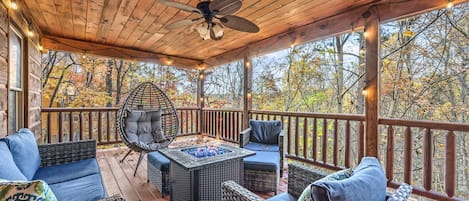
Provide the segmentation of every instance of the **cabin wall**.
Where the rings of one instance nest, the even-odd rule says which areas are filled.
[[[23,126],[31,129],[34,133],[37,139],[41,136],[41,92],[42,88],[41,79],[42,75],[41,64],[41,53],[38,46],[39,34],[36,30],[34,36],[28,37],[28,29],[35,26],[28,25],[24,18],[28,13],[20,9],[25,8],[20,5],[19,10],[13,10],[9,8],[10,2],[6,0],[0,0],[0,137],[6,136],[8,133],[8,84],[9,74],[8,56],[9,48],[8,44],[9,26],[13,25],[20,30],[25,38],[23,48],[25,49],[24,54],[25,56],[23,74],[23,100],[24,104],[23,113]]]

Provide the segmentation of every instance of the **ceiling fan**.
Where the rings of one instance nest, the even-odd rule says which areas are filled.
[[[171,30],[190,25],[197,25],[194,29],[198,31],[201,37],[205,40],[210,39],[215,40],[219,40],[223,38],[223,32],[224,26],[238,31],[252,33],[256,33],[260,31],[259,27],[252,22],[244,18],[233,15],[236,12],[242,7],[242,2],[239,0],[212,0],[202,1],[197,4],[196,8],[191,6],[176,2],[165,0],[156,0],[160,3],[170,7],[176,8],[201,15],[200,17],[193,19],[187,19],[175,22],[165,27],[167,30]],[[204,21],[200,23],[201,20],[205,20]]]

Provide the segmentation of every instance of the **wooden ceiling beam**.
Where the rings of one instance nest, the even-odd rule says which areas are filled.
[[[403,18],[437,9],[445,8],[449,0],[433,0],[429,1],[415,0],[409,0],[405,1],[399,0],[383,0],[374,3],[362,6],[356,8],[339,14],[315,21],[309,24],[295,28],[283,33],[255,42],[243,47],[229,51],[205,60],[204,63],[212,67],[217,66],[241,59],[245,56],[246,49],[249,49],[249,56],[258,56],[273,52],[290,47],[292,44],[296,45],[324,38],[330,36],[351,31],[364,28],[365,20],[362,16],[362,14],[372,9],[376,9],[379,13],[380,22],[385,22]],[[469,0],[454,0],[453,2],[455,5],[460,3],[469,2]]]
[[[92,42],[78,40],[59,37],[47,35],[44,35],[41,40],[42,45],[45,49],[56,50],[71,52],[83,53],[93,55],[97,55],[101,56],[119,58],[149,62],[158,63],[164,65],[168,65],[168,59],[172,62],[171,66],[173,66],[188,69],[195,69],[203,61],[194,59],[177,56],[163,54],[145,51],[129,48],[114,46]]]

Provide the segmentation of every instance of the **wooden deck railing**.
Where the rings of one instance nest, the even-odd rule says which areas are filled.
[[[117,131],[116,120],[118,108],[114,107],[101,107],[97,108],[42,108],[42,117],[43,127],[42,125],[43,136],[42,143],[51,143],[73,141],[77,141],[87,139],[96,139],[98,145],[105,145],[121,143],[122,142]],[[180,121],[180,134],[182,135],[199,134],[199,108],[178,108],[177,111]]]
[[[458,155],[458,150],[464,149],[463,144],[457,140],[469,135],[469,124],[436,122],[432,121],[414,121],[397,119],[379,118],[380,134],[380,158],[383,163],[388,181],[388,186],[395,188],[402,182],[411,183],[414,187],[414,194],[437,200],[464,200],[457,197],[469,197],[469,193],[457,187],[459,185],[468,185],[463,164],[459,159],[463,155]],[[283,124],[285,137],[285,153],[287,158],[307,163],[331,170],[337,170],[355,166],[364,155],[365,144],[364,139],[365,120],[364,115],[266,111],[250,110],[249,119],[276,120],[281,120]],[[96,139],[100,145],[120,143],[121,141],[116,131],[116,120],[117,108],[42,108],[44,137],[43,143],[49,143],[87,139]],[[241,110],[184,108],[178,108],[177,112],[180,120],[180,135],[203,134],[219,139],[232,142],[239,142],[239,132],[243,130],[244,114]]]
[[[201,132],[215,138],[220,139],[231,142],[239,142],[239,134],[242,130],[243,120],[243,114],[242,110],[215,109],[202,109],[203,117],[203,124]]]
[[[389,187],[397,187],[401,181],[414,185],[413,193],[422,196],[437,200],[464,200],[453,196],[462,196],[468,198],[469,194],[467,191],[457,195],[457,179],[464,186],[463,182],[468,182],[469,178],[466,177],[464,172],[469,170],[461,163],[457,163],[457,150],[463,150],[468,148],[464,145],[456,142],[456,138],[462,139],[469,134],[469,124],[455,123],[447,123],[432,121],[423,121],[380,118],[379,123],[382,130],[382,152],[381,161],[385,162],[385,169]]]
[[[251,119],[274,120],[280,120],[283,122],[286,145],[285,147],[286,157],[308,163],[325,168],[333,170],[337,170],[357,164],[359,158],[364,155],[363,139],[364,131],[364,115],[334,114],[311,113],[295,112],[263,111],[255,110],[250,113]]]

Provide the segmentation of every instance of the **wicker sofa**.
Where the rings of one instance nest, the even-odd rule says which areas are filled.
[[[313,182],[327,176],[327,173],[310,168],[306,167],[302,165],[292,163],[288,165],[288,192],[282,193],[266,200],[268,201],[296,201],[306,187]],[[231,181],[227,181],[222,184],[222,201],[264,201],[264,199],[253,193],[235,182]],[[406,190],[392,193],[387,193],[386,200],[387,200],[395,194],[401,197],[408,197],[412,191],[407,189]],[[406,186],[408,187],[408,185],[404,184],[399,188]]]
[[[28,160],[10,162],[7,166],[2,162],[4,166],[0,170],[0,179],[8,180],[23,181],[27,182],[35,180],[41,180],[47,183],[58,200],[78,201],[97,200],[103,199],[108,201],[117,200],[124,200],[118,196],[106,198],[106,194],[100,170],[96,158],[96,141],[92,140],[41,145],[37,146],[35,141],[34,135],[27,129],[21,129],[18,133],[4,138],[0,139],[0,143],[3,143],[2,147],[2,158],[6,155],[15,159],[21,158],[16,152],[20,152],[25,151]],[[12,175],[24,175],[23,179],[19,180]],[[38,150],[40,158],[35,158]],[[22,143],[22,141],[28,141],[28,143]],[[34,152],[36,154],[28,154]],[[11,156],[8,152],[12,153]],[[37,147],[37,149],[31,147]],[[33,165],[29,164],[36,163]]]

